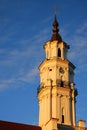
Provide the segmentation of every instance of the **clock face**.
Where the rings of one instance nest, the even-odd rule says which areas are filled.
[[[64,74],[64,69],[61,67],[60,66],[59,72],[63,74]]]

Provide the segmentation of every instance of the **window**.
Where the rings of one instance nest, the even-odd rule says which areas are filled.
[[[65,86],[64,85],[63,81],[61,81],[61,87]]]
[[[62,123],[64,123],[64,108],[62,108]]]
[[[64,115],[62,115],[62,123],[64,123]]]
[[[58,57],[61,57],[61,51],[59,47],[58,50]]]
[[[52,69],[49,69],[49,71],[52,71]]]

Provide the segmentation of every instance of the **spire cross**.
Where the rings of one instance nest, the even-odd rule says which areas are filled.
[[[54,6],[54,9],[55,15],[58,10],[58,7],[56,6]]]

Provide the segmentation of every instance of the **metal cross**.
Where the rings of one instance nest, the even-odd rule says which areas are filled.
[[[58,7],[56,6],[54,6],[54,10],[55,14],[57,13],[58,9]]]

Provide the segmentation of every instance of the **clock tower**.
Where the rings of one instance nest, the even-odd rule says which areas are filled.
[[[42,62],[39,67],[40,73],[40,85],[38,91],[39,109],[39,124],[42,128],[42,130],[56,130],[58,129],[58,125],[63,124],[61,125],[76,126],[76,115],[75,104],[76,100],[77,92],[74,86],[74,71],[75,67],[67,58],[67,54],[68,50],[70,47],[68,44],[63,41],[59,33],[58,24],[56,16],[55,16],[53,24],[53,33],[51,38],[52,39],[45,43],[44,48],[46,56],[44,60]]]

